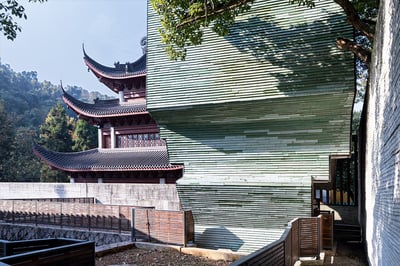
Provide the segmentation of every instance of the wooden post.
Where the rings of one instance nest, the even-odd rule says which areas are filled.
[[[36,208],[35,213],[35,224],[37,228],[38,225],[38,201],[35,201],[35,210]]]
[[[321,251],[322,243],[322,228],[321,224],[323,219],[321,219],[322,217],[322,215],[319,215],[317,218],[317,230],[318,234],[317,243],[317,257],[319,260]]]
[[[187,222],[186,211],[183,211],[183,246],[186,247],[187,245]]]
[[[87,212],[88,220],[88,231],[91,231],[91,221],[90,208],[90,204],[88,204],[88,214]]]
[[[12,200],[12,224],[16,223],[15,222],[15,213],[14,204],[14,200]]]
[[[131,240],[132,242],[136,242],[135,229],[135,209],[133,208],[131,208],[131,225],[130,223],[131,227]]]
[[[121,223],[121,207],[122,206],[118,205],[118,214],[119,212],[118,217],[118,223],[119,233],[121,234],[122,229],[121,226],[122,226]]]
[[[63,228],[63,210],[62,206],[63,202],[61,200],[60,205],[60,228]]]

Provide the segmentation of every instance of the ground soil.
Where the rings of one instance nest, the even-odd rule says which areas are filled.
[[[188,266],[226,266],[231,264],[231,261],[216,261],[201,257],[184,254],[172,249],[143,249],[134,247],[126,250],[96,258],[96,266],[114,266],[118,265],[133,266],[179,266],[183,265]],[[332,250],[326,250],[323,265],[356,266],[367,266],[368,263],[364,249],[362,244],[356,243],[337,242],[335,248]],[[302,265],[317,265],[315,264],[303,263]]]
[[[181,253],[179,251],[171,249],[150,249],[132,248],[127,250],[112,254],[101,257],[96,258],[96,266],[124,265],[129,266],[127,265],[146,266],[179,266],[183,265],[188,266],[225,266],[230,265],[231,262],[223,261],[216,261],[210,260],[206,258],[189,255]]]

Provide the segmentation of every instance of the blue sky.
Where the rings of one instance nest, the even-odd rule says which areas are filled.
[[[110,90],[97,80],[93,74],[88,72],[83,62],[82,43],[84,43],[86,52],[95,60],[105,65],[112,66],[117,60],[122,63],[135,61],[142,54],[140,39],[146,35],[147,29],[146,19],[147,13],[147,0],[50,0],[44,3],[31,3],[21,0],[21,4],[25,6],[28,19],[18,21],[22,27],[22,31],[13,42],[0,35],[0,59],[2,64],[9,64],[15,72],[28,71],[37,71],[39,80],[47,80],[54,84],[59,84],[61,79],[64,85],[76,85],[88,90],[98,91],[102,93],[110,93]]]

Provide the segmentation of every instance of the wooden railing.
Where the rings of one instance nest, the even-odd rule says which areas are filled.
[[[298,218],[289,223],[289,224],[282,235],[281,238],[253,253],[238,260],[231,264],[233,266],[268,265],[283,265],[287,266],[292,265],[301,257],[306,257],[313,256],[318,258],[323,247],[323,237],[333,239],[333,236],[328,233],[333,234],[333,230],[325,230],[330,224],[327,220],[331,220],[333,226],[333,214],[322,214],[318,217]]]
[[[11,241],[0,240],[1,252],[0,265],[19,265],[23,266],[40,265],[58,265],[95,266],[95,246],[94,242],[90,242],[70,239],[41,239],[39,240]]]
[[[191,211],[168,211],[145,209],[134,209],[133,211],[134,221],[132,234],[132,238],[135,240],[173,244],[185,245],[189,243],[194,243],[194,219]]]

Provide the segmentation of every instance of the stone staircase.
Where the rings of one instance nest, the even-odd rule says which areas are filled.
[[[361,229],[360,225],[347,224],[343,223],[335,223],[334,226],[334,237],[336,241],[351,242],[356,243],[360,243],[362,239],[361,233]]]

